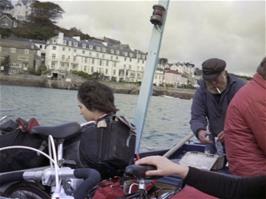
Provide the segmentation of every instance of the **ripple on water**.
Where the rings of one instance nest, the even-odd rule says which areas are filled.
[[[75,121],[83,124],[84,120],[79,113],[77,98],[77,91],[27,87],[9,86],[0,85],[1,93],[0,117],[7,115],[13,119],[20,117],[27,120],[33,117],[37,118],[40,121],[41,125],[59,125],[63,123]],[[176,98],[152,97],[147,116],[141,143],[141,150],[162,149],[168,148],[181,139],[190,131],[188,121],[189,123],[191,100],[184,100]],[[131,121],[133,121],[138,96],[134,95],[115,94],[115,102],[119,110],[118,115],[124,115]]]

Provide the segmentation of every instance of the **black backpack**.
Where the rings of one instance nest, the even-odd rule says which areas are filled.
[[[133,162],[134,157],[135,145],[136,138],[135,127],[130,123],[123,117],[114,115],[108,115],[100,120],[95,124],[88,125],[83,127],[81,131],[80,144],[79,148],[80,154],[80,159],[83,167],[90,167],[98,170],[101,174],[103,178],[107,178],[118,175],[122,175],[126,166]]]
[[[30,134],[30,129],[34,126],[38,125],[38,123],[34,118],[27,122],[19,117],[16,121],[10,120],[0,125],[0,148],[10,146],[19,145],[32,147],[40,150],[47,153],[47,141],[37,135]],[[25,149],[7,149],[9,150],[0,151],[0,172],[4,172],[9,171],[25,169],[31,168],[48,165],[49,163],[47,158],[33,151]]]

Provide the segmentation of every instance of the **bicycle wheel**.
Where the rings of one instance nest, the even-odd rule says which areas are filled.
[[[8,197],[14,198],[25,199],[49,199],[51,198],[48,193],[46,193],[44,188],[37,184],[28,182],[23,182],[21,183],[17,183],[12,185],[6,190],[4,194]]]

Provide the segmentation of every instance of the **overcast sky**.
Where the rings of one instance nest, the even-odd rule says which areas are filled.
[[[160,57],[168,58],[169,62],[189,62],[194,64],[199,68],[204,60],[213,57],[223,58],[227,63],[227,71],[235,73],[253,75],[261,59],[266,55],[265,2],[261,1],[170,1],[161,50]],[[152,31],[152,26],[149,21],[152,11],[152,5],[157,3],[157,1],[93,1],[85,0],[61,1],[54,1],[61,6],[65,12],[58,25],[68,28],[75,27],[92,36],[100,38],[104,36],[118,40],[125,44],[129,44],[131,48],[141,50],[147,53]]]

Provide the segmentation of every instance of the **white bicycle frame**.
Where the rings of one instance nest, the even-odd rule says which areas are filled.
[[[25,180],[41,181],[41,184],[45,186],[50,186],[52,194],[51,199],[74,199],[74,196],[68,196],[65,192],[61,184],[63,179],[70,178],[71,180],[67,182],[74,188],[75,188],[83,181],[74,177],[74,170],[68,167],[60,167],[60,164],[63,160],[63,143],[59,143],[57,147],[57,154],[56,149],[53,137],[49,134],[48,140],[48,144],[49,154],[44,153],[44,152],[34,148],[25,146],[12,146],[4,147],[0,148],[0,151],[11,149],[25,149],[34,151],[44,156],[50,160],[50,167],[43,169],[45,168],[27,170],[23,174],[23,179]]]

